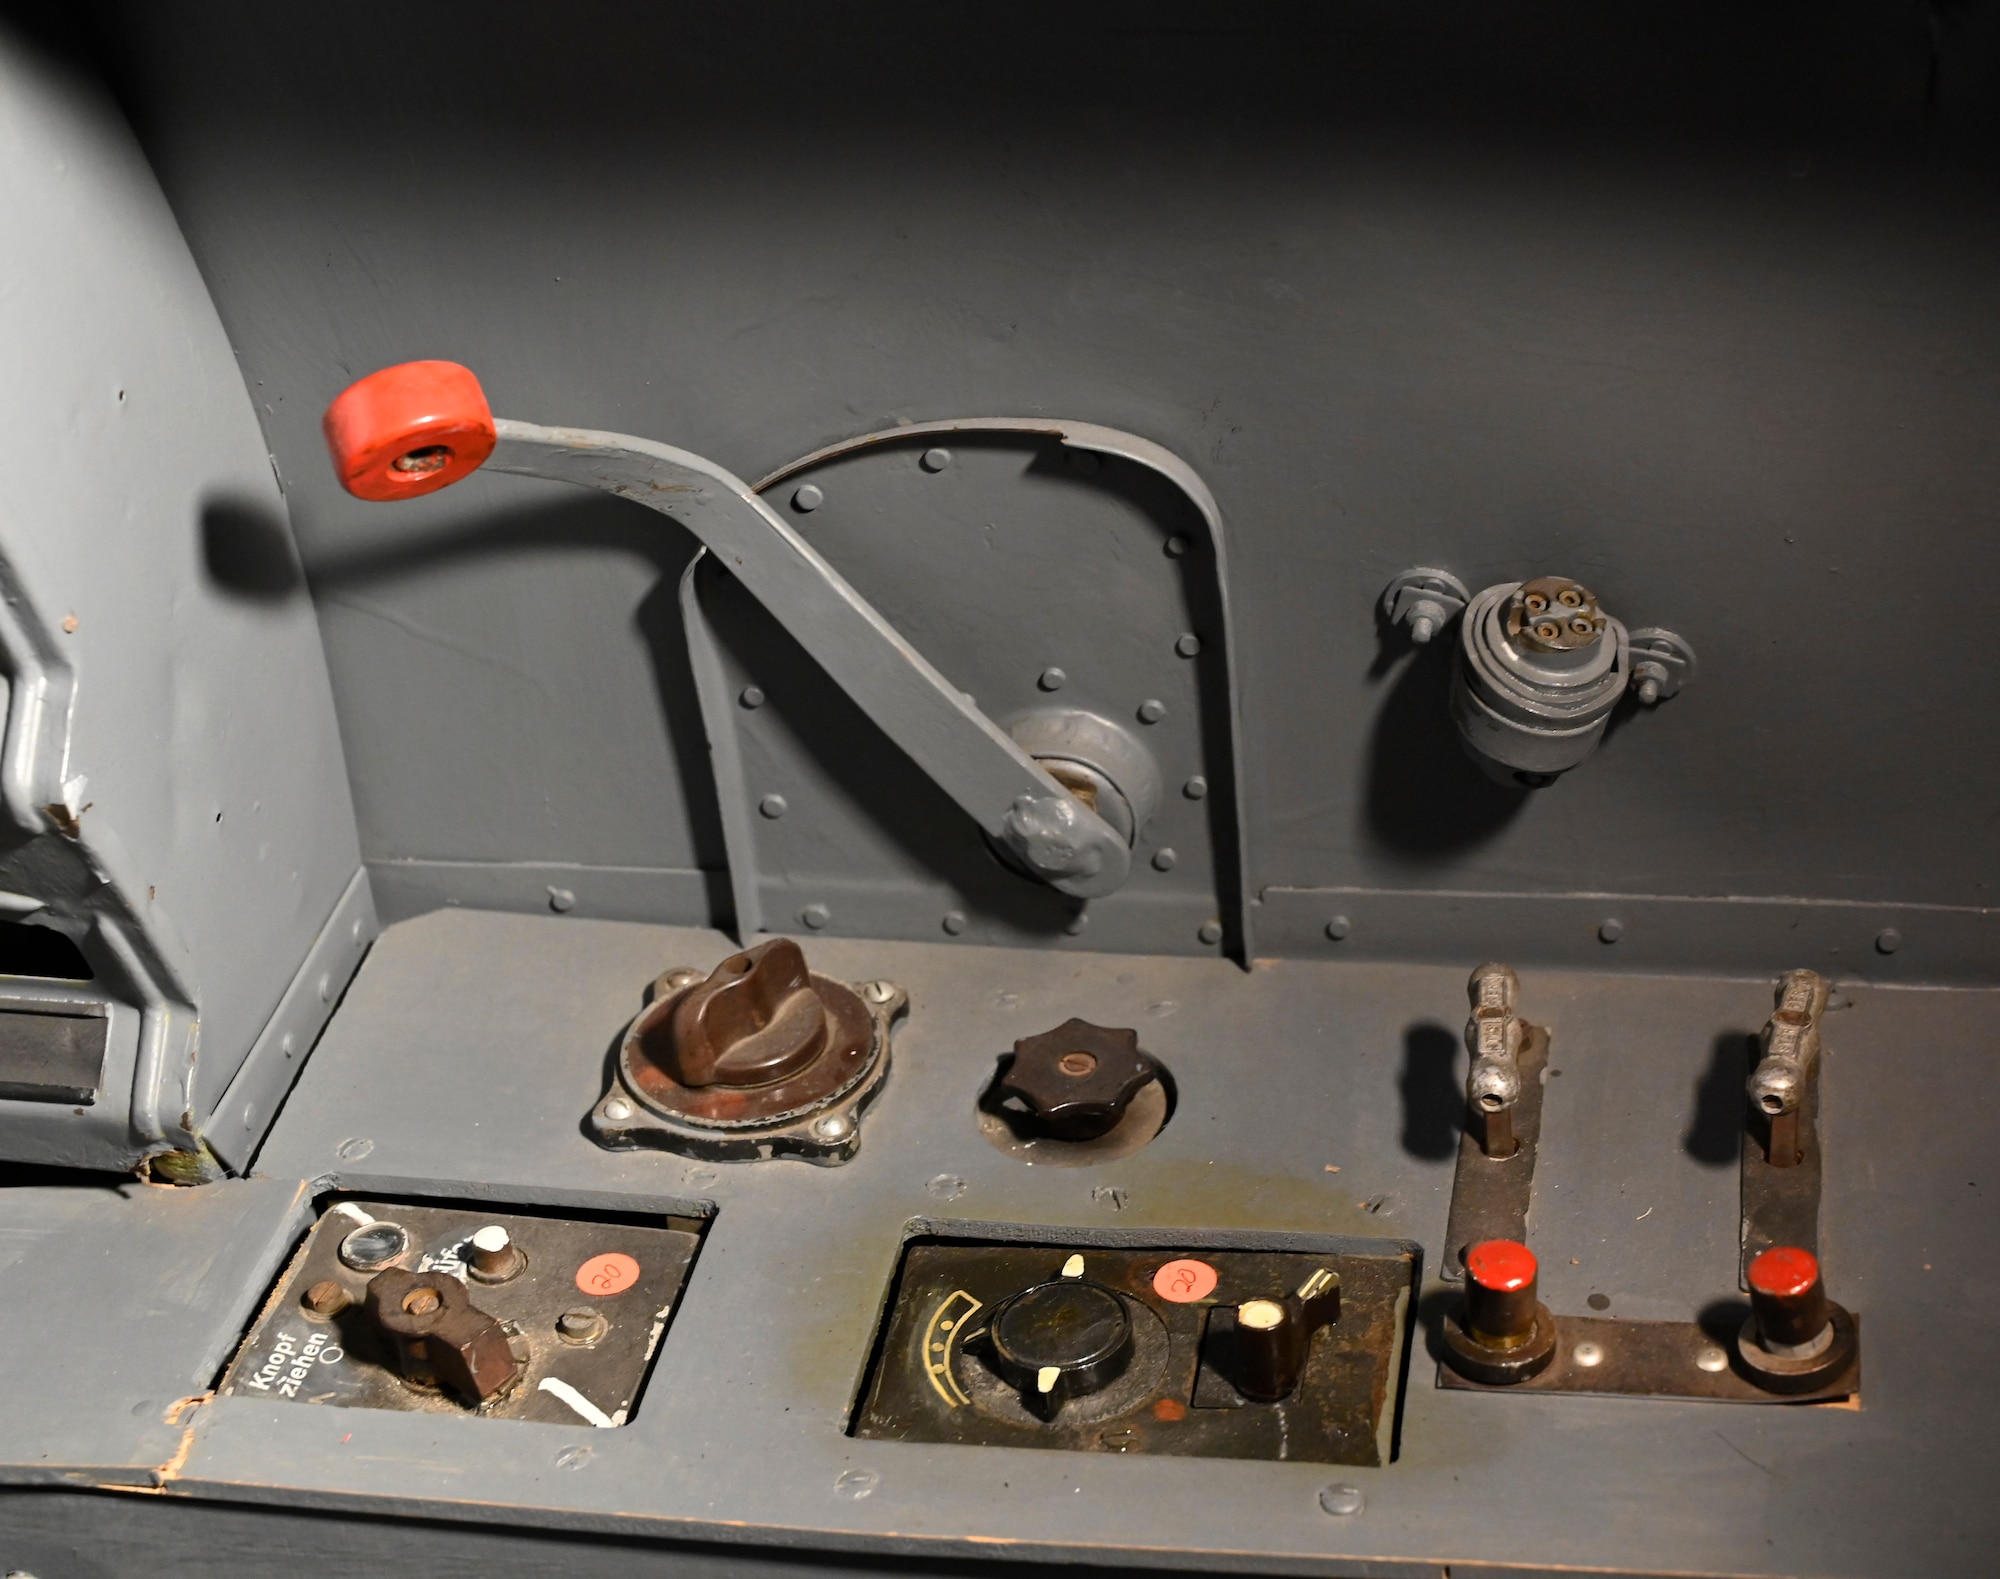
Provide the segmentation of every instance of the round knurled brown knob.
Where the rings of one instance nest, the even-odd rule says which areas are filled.
[[[1089,1140],[1105,1134],[1118,1123],[1137,1094],[1162,1075],[1159,1063],[1139,1049],[1136,1030],[1102,1027],[1075,1017],[1052,1030],[1015,1042],[1013,1060],[998,1084],[999,1095],[1019,1101],[1038,1130],[1060,1140]]]

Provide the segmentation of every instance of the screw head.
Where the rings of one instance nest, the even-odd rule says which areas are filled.
[[[1571,1357],[1574,1363],[1582,1367],[1593,1368],[1603,1363],[1605,1356],[1602,1346],[1594,1342],[1586,1341],[1575,1346],[1571,1353]]]
[[[765,818],[774,820],[782,817],[788,809],[788,801],[781,795],[774,793],[765,795],[759,802],[759,811]]]
[[[1325,934],[1332,941],[1340,941],[1345,939],[1351,931],[1351,920],[1344,915],[1336,915],[1326,923]]]
[[[1186,553],[1189,545],[1186,538],[1178,535],[1167,538],[1163,546],[1164,551],[1169,557],[1178,558]]]
[[[948,935],[957,936],[965,931],[967,924],[967,918],[963,912],[956,910],[945,913],[941,923],[943,931]]]
[[[1208,791],[1208,786],[1205,777],[1198,775],[1188,779],[1183,786],[1183,793],[1186,798],[1192,800],[1199,800],[1205,797]]]
[[[1365,1508],[1365,1496],[1360,1488],[1352,1485],[1336,1483],[1327,1486],[1320,1491],[1318,1500],[1323,1512],[1336,1517],[1347,1517],[1357,1515]]]
[[[752,685],[743,689],[739,694],[739,704],[747,710],[754,710],[762,706],[767,698],[760,687]]]
[[[1148,724],[1156,724],[1168,714],[1166,704],[1158,699],[1147,699],[1141,703],[1137,711],[1137,715],[1141,722]]]
[[[822,1140],[838,1140],[847,1135],[852,1127],[851,1122],[844,1114],[827,1114],[814,1121],[812,1128],[814,1134]]]
[[[571,912],[575,908],[576,896],[572,890],[551,886],[547,890],[548,903],[551,910],[559,914]]]
[[[596,1335],[602,1319],[596,1311],[585,1308],[577,1308],[563,1312],[558,1318],[556,1325],[560,1336],[571,1341],[586,1340]]]
[[[870,1003],[879,1005],[887,1003],[894,997],[896,989],[891,983],[884,981],[871,981],[861,988],[863,998]]]
[[[818,486],[808,483],[797,489],[792,498],[793,507],[803,513],[808,513],[818,508],[824,501],[824,493]]]
[[[1171,870],[1177,863],[1178,858],[1177,852],[1170,847],[1164,847],[1156,852],[1152,858],[1152,864],[1156,870],[1163,872]]]
[[[830,922],[831,917],[829,908],[823,904],[813,904],[806,907],[801,913],[801,919],[804,925],[815,930],[824,929]]]
[[[1728,1365],[1728,1356],[1720,1347],[1710,1346],[1697,1353],[1695,1360],[1697,1367],[1705,1372],[1717,1373],[1726,1369]]]
[[[306,1291],[303,1302],[308,1310],[317,1315],[330,1317],[346,1307],[351,1301],[343,1287],[336,1281],[329,1279],[316,1282]]]
[[[628,1120],[632,1115],[633,1110],[630,1103],[622,1098],[614,1098],[604,1104],[602,1111],[604,1118],[610,1122],[619,1123]]]
[[[933,447],[925,451],[920,458],[920,464],[925,471],[933,473],[941,472],[951,464],[952,456],[950,450],[940,447]]]
[[[1884,955],[1893,954],[1901,947],[1903,940],[1900,930],[1892,927],[1880,931],[1875,940],[1875,948]]]
[[[1192,658],[1198,655],[1201,650],[1201,642],[1194,633],[1184,633],[1175,642],[1175,652],[1183,658]]]
[[[1065,923],[1064,930],[1067,935],[1074,936],[1081,934],[1086,928],[1088,924],[1088,917],[1087,912],[1079,910]]]
[[[1598,928],[1598,934],[1600,941],[1606,944],[1614,944],[1620,940],[1624,931],[1624,924],[1621,920],[1610,918],[1601,922]]]
[[[1067,677],[1066,672],[1059,667],[1051,666],[1043,670],[1039,676],[1037,683],[1040,689],[1050,692],[1058,690],[1066,683]]]
[[[1223,929],[1219,920],[1211,919],[1203,923],[1198,930],[1198,938],[1202,943],[1212,945],[1222,941]]]

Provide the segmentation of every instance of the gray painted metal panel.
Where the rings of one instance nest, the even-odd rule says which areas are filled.
[[[318,20],[185,1],[103,11],[136,114],[262,398],[326,626],[370,858],[721,869],[671,597],[685,545],[639,545],[651,523],[494,476],[388,513],[343,497],[325,471],[317,414],[349,377],[421,353],[477,366],[497,407],[662,438],[750,476],[862,429],[974,412],[1058,410],[1144,434],[1194,463],[1230,519],[1243,679],[1252,887],[1711,895],[1989,906],[1996,769],[1984,669],[1929,640],[1872,639],[1955,588],[2000,581],[2000,546],[1986,529],[1990,435],[2000,427],[2000,247],[1983,174],[1995,118],[1977,30],[1897,7],[1705,8],[1282,6],[1222,16],[1206,5],[875,7],[862,19],[789,3],[616,10],[615,49],[600,26],[488,28],[451,63],[329,42]],[[1444,641],[1409,656],[1381,646],[1374,599],[1409,564],[1445,566],[1476,587],[1540,569],[1578,572],[1621,620],[1676,628],[1702,652],[1702,680],[1546,793],[1512,795],[1465,764],[1446,717]],[[343,38],[395,32],[395,11],[346,10]],[[426,171],[420,219],[390,170]]]
[[[937,1221],[1157,1234],[1169,1242],[1283,1231],[1417,1238],[1436,1265],[1462,1095],[1462,968],[1277,961],[1244,973],[1223,962],[823,939],[808,944],[820,969],[906,982],[914,998],[893,1073],[848,1167],[698,1164],[664,1154],[599,1152],[578,1130],[634,985],[671,963],[713,961],[731,948],[719,933],[450,911],[394,927],[376,947],[283,1114],[259,1168],[364,1190],[664,1210],[713,1203],[717,1216],[638,1419],[618,1434],[386,1415],[327,1433],[313,1411],[224,1399],[202,1409],[176,1488],[199,1496],[830,1549],[1340,1573],[1353,1561],[1533,1563],[1678,1572],[1859,1575],[1979,1573],[1998,1527],[1979,1485],[2000,1433],[1972,1377],[1995,1330],[1979,1269],[1994,1251],[1983,1071],[1993,994],[1847,986],[1826,1030],[1824,1248],[1834,1293],[1868,1322],[1869,1378],[1860,1411],[1446,1393],[1413,1365],[1396,1464],[1341,1473],[1366,1490],[1364,1514],[1336,1521],[1317,1506],[1324,1469],[862,1443],[842,1434],[902,1236]],[[1530,971],[1523,994],[1556,1037],[1531,1226],[1552,1308],[1574,1312],[1601,1292],[1613,1316],[1681,1320],[1734,1293],[1741,1046],[1769,1010],[1769,982]],[[1030,1170],[986,1144],[972,1102],[1013,1038],[1073,1014],[1140,1027],[1179,1085],[1177,1115],[1146,1151],[1098,1169]],[[851,1469],[878,1476],[855,1501],[836,1483]]]
[[[0,399],[0,573],[7,593],[4,645],[13,676],[4,780],[12,828],[0,869],[8,913],[70,932],[94,961],[101,992],[144,1014],[125,1084],[86,1107],[0,1101],[0,1155],[116,1169],[173,1146],[191,1149],[360,863],[323,653],[276,477],[223,329],[177,226],[131,134],[99,86],[10,31],[0,32],[1,331],[10,349]]]

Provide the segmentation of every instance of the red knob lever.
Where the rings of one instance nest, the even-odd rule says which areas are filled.
[[[391,501],[435,492],[464,478],[486,461],[496,445],[495,423],[477,378],[465,367],[446,361],[419,361],[385,368],[350,385],[327,407],[322,426],[338,479],[350,494],[370,501]]]

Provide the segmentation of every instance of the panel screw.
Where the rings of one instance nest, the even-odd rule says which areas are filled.
[[[1067,677],[1066,672],[1059,667],[1052,667],[1042,670],[1037,682],[1041,690],[1052,692],[1058,690],[1066,683]]]
[[[1602,1347],[1596,1343],[1587,1341],[1576,1345],[1572,1352],[1572,1358],[1575,1364],[1588,1368],[1595,1367],[1601,1364],[1605,1357]]]
[[[1887,928],[1878,933],[1874,944],[1879,952],[1885,955],[1892,954],[1900,948],[1903,938],[1899,930],[1895,928]]]
[[[547,890],[548,903],[551,910],[557,913],[567,913],[574,909],[576,901],[574,892],[570,890],[551,886]]]
[[[813,904],[806,907],[801,914],[801,920],[808,927],[815,930],[823,929],[829,924],[831,917],[829,908],[822,904]]]
[[[1223,935],[1223,929],[1219,920],[1211,919],[1203,923],[1198,930],[1198,938],[1202,943],[1211,945],[1219,942]]]
[[[1718,1347],[1710,1346],[1699,1352],[1694,1360],[1697,1367],[1706,1372],[1715,1373],[1725,1370],[1728,1365],[1728,1357],[1724,1350]]]
[[[307,1309],[318,1316],[331,1317],[351,1303],[349,1296],[339,1283],[333,1280],[323,1280],[313,1284],[305,1293],[304,1302]]]
[[[566,1447],[559,1451],[555,1457],[557,1467],[569,1470],[577,1470],[585,1467],[593,1456],[593,1451],[589,1446],[578,1445]]]
[[[1619,941],[1624,931],[1624,923],[1614,918],[1602,921],[1598,928],[1598,936],[1604,944],[1613,944]]]
[[[1360,1514],[1366,1504],[1363,1490],[1353,1485],[1336,1483],[1327,1486],[1320,1491],[1318,1501],[1323,1511],[1331,1516],[1344,1517]]]
[[[762,706],[766,699],[765,694],[758,686],[752,685],[743,689],[739,696],[739,704],[747,710],[753,710]]]
[[[1344,915],[1336,915],[1326,923],[1325,934],[1329,939],[1337,942],[1343,940],[1349,935],[1351,928],[1350,919]]]
[[[1170,557],[1177,558],[1182,556],[1187,552],[1188,542],[1186,538],[1177,535],[1168,537],[1164,544],[1164,552]]]
[[[759,804],[759,811],[765,818],[774,820],[783,816],[788,809],[788,803],[782,795],[773,793],[763,797]]]
[[[556,1324],[558,1336],[566,1342],[581,1344],[593,1343],[601,1337],[605,1324],[598,1312],[585,1308],[576,1308],[563,1312],[558,1318]]]
[[[1201,650],[1201,643],[1198,637],[1192,633],[1184,633],[1175,642],[1175,650],[1182,658],[1192,658],[1198,655]]]
[[[870,1003],[878,1005],[887,1003],[894,997],[896,989],[892,983],[877,980],[867,983],[862,988],[862,996]]]
[[[818,486],[808,483],[796,490],[793,496],[792,503],[797,510],[803,513],[808,513],[819,507],[824,501],[824,493]]]
[[[616,1123],[624,1122],[632,1116],[633,1110],[629,1102],[621,1098],[614,1098],[604,1104],[602,1111],[605,1120]]]
[[[950,450],[940,447],[934,447],[925,451],[920,459],[920,464],[924,470],[933,473],[940,472],[951,464],[952,456]]]
[[[1166,716],[1167,709],[1164,703],[1156,699],[1147,699],[1141,703],[1137,711],[1138,719],[1147,724],[1155,724]]]
[[[1183,787],[1183,795],[1190,800],[1199,800],[1205,797],[1208,791],[1208,785],[1204,777],[1198,775],[1188,779]]]
[[[812,1125],[813,1133],[822,1140],[837,1140],[847,1135],[851,1127],[850,1120],[843,1114],[827,1114],[816,1120]]]
[[[1152,858],[1152,864],[1156,870],[1163,872],[1171,870],[1177,863],[1177,852],[1168,846],[1157,851]]]
[[[942,919],[942,928],[947,935],[957,936],[964,932],[967,925],[967,919],[963,911],[953,910],[946,913]]]

